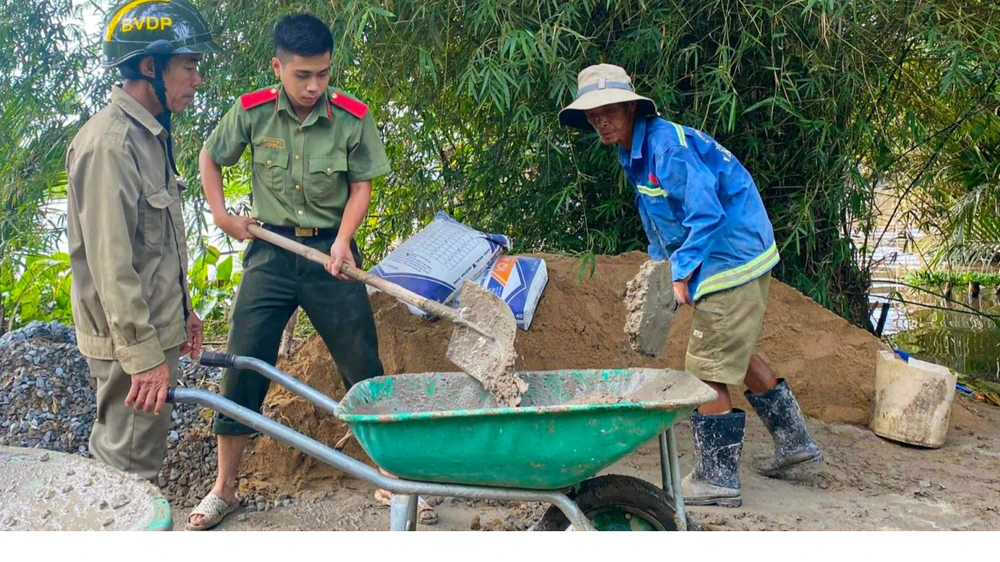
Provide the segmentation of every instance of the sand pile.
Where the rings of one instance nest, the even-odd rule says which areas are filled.
[[[622,299],[628,282],[647,258],[642,252],[599,258],[595,275],[578,283],[578,262],[571,258],[543,255],[548,264],[550,280],[539,305],[530,331],[517,332],[518,370],[547,370],[582,368],[666,367],[681,369],[690,329],[691,307],[682,307],[675,319],[666,354],[660,358],[648,358],[631,350],[623,330],[626,312]],[[780,377],[787,378],[807,415],[827,421],[866,424],[871,412],[876,352],[886,347],[878,339],[829,312],[789,286],[772,281],[764,332],[758,348]],[[430,324],[412,315],[403,305],[379,293],[372,298],[380,341],[380,352],[387,374],[456,370],[444,357],[452,327],[448,322]],[[245,484],[256,489],[287,491],[334,484],[343,474],[265,437],[254,440],[253,452],[244,465]],[[331,445],[346,432],[346,427],[286,391],[273,389],[267,400],[268,415],[316,439]],[[316,336],[304,344],[290,360],[278,365],[308,384],[339,400],[345,391],[323,342]],[[952,423],[968,425],[971,414],[956,400]],[[357,458],[370,462],[353,439],[345,451]],[[740,407],[747,407],[741,396],[737,398]]]

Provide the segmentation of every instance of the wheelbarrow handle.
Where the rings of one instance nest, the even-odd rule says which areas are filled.
[[[201,356],[199,361],[201,365],[208,367],[231,368],[234,366],[235,356],[226,353],[204,352]]]
[[[494,339],[492,335],[482,328],[464,319],[459,312],[438,302],[426,298],[403,287],[356,267],[342,263],[341,272],[355,280],[371,286],[405,303],[416,307],[436,316],[443,317],[454,323],[470,329],[490,339]],[[251,224],[246,228],[253,236],[292,252],[318,264],[324,265],[334,260],[327,254],[265,229],[255,224]]]
[[[335,416],[339,406],[338,402],[294,377],[280,370],[266,362],[256,358],[229,354],[205,352],[201,355],[200,363],[205,366],[230,368],[253,371],[284,387],[291,392],[303,398],[329,414]],[[172,390],[168,390],[168,402],[172,394]]]

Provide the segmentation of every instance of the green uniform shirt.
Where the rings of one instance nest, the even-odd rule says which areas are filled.
[[[356,117],[359,108],[366,109],[363,104],[347,97],[354,114],[342,108],[336,99],[344,93],[332,88],[304,122],[299,121],[282,87],[275,87],[243,96],[225,115],[204,145],[212,159],[221,166],[232,166],[239,160],[246,146],[250,144],[252,157],[251,185],[253,201],[251,216],[264,224],[309,228],[334,228],[339,226],[349,195],[349,184],[372,179],[388,172],[390,167],[379,132],[370,113],[366,110],[361,118]]]

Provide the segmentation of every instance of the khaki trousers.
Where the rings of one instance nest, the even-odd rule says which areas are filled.
[[[171,426],[172,405],[166,403],[159,416],[135,410],[123,404],[131,386],[131,376],[123,371],[120,362],[88,359],[89,368],[97,383],[97,411],[89,442],[90,453],[97,459],[120,470],[134,474],[151,481],[155,480],[161,468],[166,450],[168,432]],[[170,371],[170,385],[176,385],[179,359],[179,347],[164,351]]]

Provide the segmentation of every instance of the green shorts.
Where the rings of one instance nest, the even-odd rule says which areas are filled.
[[[692,331],[685,359],[685,369],[702,380],[730,385],[742,384],[762,330],[768,295],[770,276],[769,272],[756,279],[734,288],[708,294],[695,303],[692,321]]]

